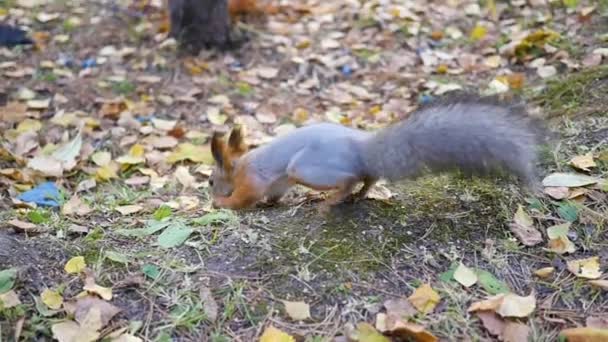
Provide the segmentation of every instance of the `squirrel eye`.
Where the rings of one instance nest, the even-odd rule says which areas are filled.
[[[210,180],[208,182],[210,186],[213,186],[213,182],[214,183],[212,179],[208,179]]]

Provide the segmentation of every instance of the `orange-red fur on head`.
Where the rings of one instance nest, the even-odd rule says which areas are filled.
[[[214,159],[219,167],[228,173],[232,172],[233,165],[236,160],[248,151],[248,147],[244,140],[244,134],[242,126],[236,126],[231,132],[228,139],[228,143],[225,142],[224,135],[218,132],[214,132],[211,141],[211,151]]]

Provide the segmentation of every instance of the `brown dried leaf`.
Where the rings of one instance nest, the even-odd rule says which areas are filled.
[[[530,332],[530,328],[526,325],[521,323],[511,321],[507,321],[502,335],[504,342],[515,342],[528,341],[528,337]]]
[[[482,322],[484,327],[488,332],[494,336],[501,336],[503,332],[505,327],[505,323],[504,319],[492,311],[477,311],[476,314]]]
[[[520,204],[518,209],[514,216],[513,222],[509,225],[510,229],[518,238],[524,245],[529,246],[533,246],[538,244],[543,241],[541,233],[534,227],[534,223],[532,219],[524,210]]]

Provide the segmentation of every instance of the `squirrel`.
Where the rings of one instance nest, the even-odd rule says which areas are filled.
[[[226,142],[222,133],[214,132],[211,141],[211,152],[216,164],[209,179],[214,207],[236,209],[251,207],[264,199],[276,204],[290,187],[297,184],[321,191],[335,190],[319,207],[325,213],[334,205],[344,201],[351,196],[355,199],[363,198],[374,184],[381,179],[392,181],[415,178],[427,171],[435,173],[458,170],[467,175],[489,176],[504,171],[520,179],[525,186],[538,190],[539,184],[537,174],[538,149],[550,136],[541,121],[528,116],[523,105],[502,101],[495,97],[480,97],[476,95],[463,94],[455,96],[448,96],[423,105],[403,120],[373,133],[332,123],[319,123],[301,127],[276,138],[270,143],[250,150],[245,142],[242,127],[234,126]],[[364,185],[354,196],[353,191],[359,182]]]

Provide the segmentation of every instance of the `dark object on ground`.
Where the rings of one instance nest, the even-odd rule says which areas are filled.
[[[196,52],[203,48],[218,48],[222,50],[228,49],[234,47],[235,43],[231,37],[230,26],[230,20],[227,0],[169,0],[169,5],[171,24],[170,35],[178,40],[183,48]]]
[[[0,24],[0,46],[13,47],[19,45],[27,45],[35,43],[28,37],[26,32],[18,28],[5,24]]]

